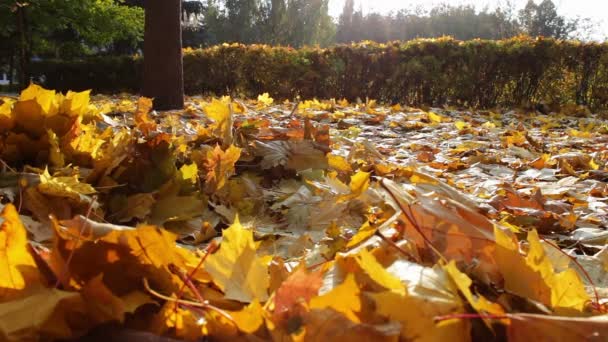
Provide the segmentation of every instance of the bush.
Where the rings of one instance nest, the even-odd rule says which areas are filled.
[[[483,107],[526,105],[539,102],[558,104],[574,103],[588,105],[594,109],[608,108],[608,44],[574,42],[542,38],[519,37],[500,41],[477,40],[459,41],[450,38],[428,39],[382,44],[367,42],[349,45],[338,45],[327,49],[313,48],[297,49],[259,45],[226,44],[198,50],[186,49],[184,56],[184,73],[186,94],[227,94],[251,96],[266,92],[277,98],[292,98],[297,95],[307,98],[372,98],[388,102],[435,105],[454,104]],[[45,87],[63,90],[79,90],[91,88],[98,92],[113,93],[121,91],[138,92],[141,73],[141,59],[132,57],[96,57],[78,61],[43,61],[34,63],[35,76],[45,75]]]

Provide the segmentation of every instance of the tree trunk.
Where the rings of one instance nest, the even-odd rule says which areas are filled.
[[[181,109],[184,105],[181,22],[181,0],[146,0],[145,5],[144,61],[144,68],[142,94],[147,97],[154,98],[154,108],[158,110]]]
[[[26,13],[25,13],[27,4],[18,4],[16,7],[17,24],[17,28],[19,35],[19,86],[21,90],[29,86],[29,72],[30,50],[30,45],[28,44],[27,33],[28,29],[27,24]]]

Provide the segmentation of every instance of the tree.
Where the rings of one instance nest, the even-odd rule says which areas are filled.
[[[161,110],[178,109],[183,108],[184,102],[181,22],[181,0],[147,0],[145,6],[144,60],[144,68],[142,92],[143,96],[154,98],[154,109]]]
[[[285,0],[270,0],[268,10],[266,29],[268,39],[270,44],[277,45],[287,45],[288,43],[286,36],[288,31],[287,20],[287,8]]]
[[[29,63],[32,56],[67,59],[108,50],[115,42],[120,40],[131,46],[136,45],[143,35],[144,17],[142,9],[125,6],[122,1],[108,0],[81,0],[77,1],[69,0],[31,0],[27,1],[5,0],[0,0],[0,25],[3,29],[0,34],[0,38],[12,47],[4,56],[0,56],[3,60],[18,61],[21,87],[26,87],[29,82]]]
[[[543,0],[538,6],[533,0],[529,0],[524,8],[519,14],[519,22],[525,33],[532,36],[539,36],[552,37],[558,39],[566,39],[571,37],[571,34],[577,30],[578,23],[578,19],[568,19],[558,14],[555,4],[550,0]]]
[[[257,25],[260,21],[260,4],[259,0],[225,0],[225,6],[227,14],[227,24],[230,29],[226,32],[229,33],[230,41],[246,43],[250,43],[259,42],[260,36],[258,33],[259,26]]]
[[[291,45],[298,47],[306,45],[328,45],[334,41],[335,33],[335,25],[331,17],[328,13],[328,0],[289,0],[287,4],[288,40]]]
[[[354,4],[354,0],[346,0],[344,5],[343,10],[339,18],[336,36],[336,41],[339,43],[348,43],[352,41],[353,26]]]

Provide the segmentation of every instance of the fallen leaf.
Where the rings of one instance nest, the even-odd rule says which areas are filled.
[[[0,230],[0,303],[21,297],[27,293],[30,288],[40,285],[41,278],[36,264],[32,256],[29,251],[29,244],[27,240],[27,232],[21,221],[15,208],[11,203],[4,207],[0,216],[3,220]]]
[[[223,239],[219,251],[208,257],[205,262],[204,267],[207,272],[212,276],[214,281],[225,294],[225,298],[239,301],[249,303],[256,299],[261,302],[267,301],[268,297],[267,291],[270,279],[267,269],[268,268],[256,254],[256,248],[251,230],[243,229],[237,217],[233,224],[222,232]]]

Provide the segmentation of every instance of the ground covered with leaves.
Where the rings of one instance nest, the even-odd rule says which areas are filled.
[[[378,105],[374,102],[309,101],[277,103],[265,93],[256,100],[189,98],[186,110],[161,113],[151,112],[151,100],[129,96],[90,97],[88,92],[61,94],[32,85],[17,98],[3,98],[0,106],[2,223],[0,230],[0,336],[2,340],[68,339],[97,336],[147,336],[153,334],[182,339],[243,340],[391,340],[564,340],[604,339],[608,334],[607,306],[608,292],[608,171],[608,125],[602,116],[574,106],[547,116],[520,110],[486,111]]]

